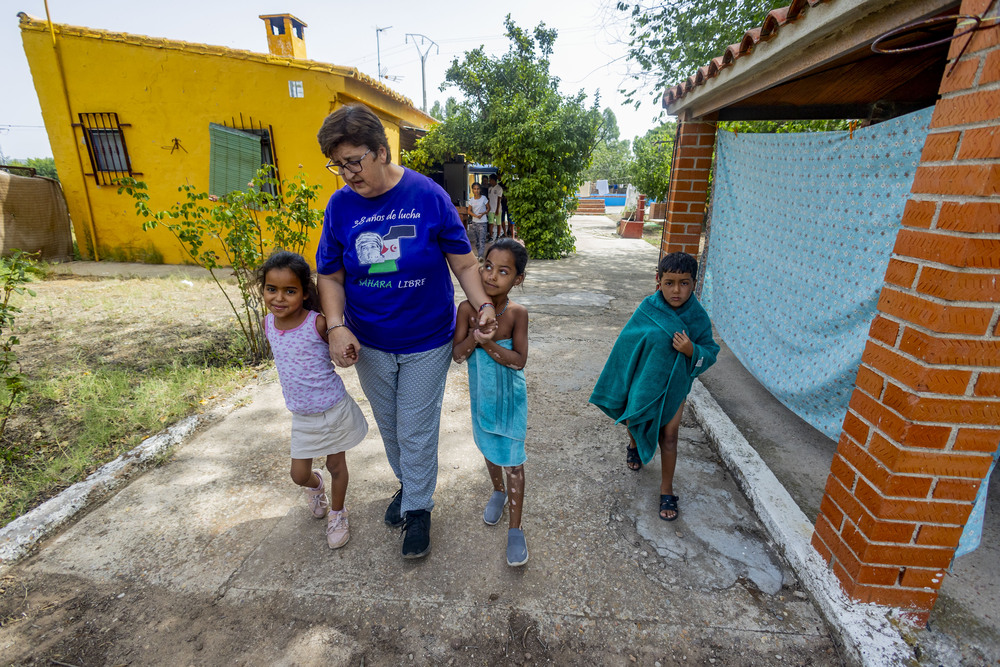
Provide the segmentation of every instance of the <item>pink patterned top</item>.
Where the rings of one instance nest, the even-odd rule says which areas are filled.
[[[303,323],[291,330],[279,330],[275,328],[273,314],[269,313],[265,318],[265,333],[272,350],[279,376],[286,405],[291,412],[299,414],[314,414],[324,412],[338,403],[345,397],[346,391],[342,380],[337,373],[330,357],[328,343],[322,339],[316,328],[317,313],[310,310]]]

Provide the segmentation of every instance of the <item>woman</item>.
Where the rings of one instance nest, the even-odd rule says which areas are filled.
[[[362,104],[342,107],[326,118],[317,136],[322,151],[329,159],[327,167],[347,183],[329,199],[317,254],[318,288],[327,322],[331,357],[339,367],[354,365],[380,430],[388,461],[401,485],[385,513],[386,524],[404,527],[403,558],[421,558],[430,551],[430,515],[437,475],[438,435],[442,400],[450,362],[455,318],[454,292],[449,269],[454,273],[470,302],[479,310],[479,329],[492,337],[496,322],[494,306],[481,287],[477,262],[455,209],[445,191],[427,177],[393,163],[384,128],[375,114]]]

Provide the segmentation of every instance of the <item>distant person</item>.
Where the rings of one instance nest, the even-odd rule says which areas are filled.
[[[346,183],[332,195],[326,208],[317,253],[318,289],[327,324],[330,357],[339,367],[354,365],[377,424],[389,464],[400,485],[385,511],[385,523],[403,528],[402,558],[422,558],[430,552],[431,513],[437,478],[440,417],[447,375],[450,365],[456,311],[452,275],[456,277],[468,300],[479,309],[479,329],[489,336],[496,325],[494,305],[483,292],[476,256],[472,252],[464,226],[448,194],[429,178],[393,163],[385,129],[377,115],[362,104],[339,107],[324,120],[317,137],[329,169]]]
[[[471,219],[469,226],[469,241],[476,249],[477,259],[482,260],[487,237],[487,228],[488,216],[490,208],[487,197],[483,195],[479,183],[472,183],[472,197],[468,202],[468,208]]]
[[[486,504],[482,520],[488,525],[496,525],[501,519],[506,503],[510,505],[506,557],[508,566],[521,566],[529,560],[526,541],[521,524],[524,495],[525,442],[527,426],[527,394],[523,371],[528,351],[528,313],[525,307],[510,300],[510,290],[523,282],[528,255],[524,247],[511,239],[500,239],[490,246],[480,271],[484,291],[493,302],[497,315],[495,342],[480,332],[477,326],[476,309],[467,300],[459,306],[453,345],[453,359],[460,363],[468,359],[469,388],[474,441],[484,456],[494,490]],[[504,486],[504,468],[508,476]]]
[[[286,406],[292,413],[291,444],[291,476],[293,481],[304,489],[309,508],[314,518],[327,518],[326,534],[329,548],[336,549],[346,545],[350,538],[348,516],[345,501],[349,477],[345,452],[360,443],[368,433],[368,424],[359,407],[346,390],[330,359],[326,319],[319,312],[319,299],[309,265],[301,255],[285,251],[274,252],[257,270],[256,277],[269,313],[264,318],[264,331],[273,353]],[[328,502],[322,471],[312,469],[313,458],[324,456],[331,480]]]
[[[652,459],[658,446],[661,452],[661,475],[659,517],[666,522],[678,518],[678,498],[673,489],[679,428],[685,401],[694,379],[713,364],[720,349],[713,339],[711,321],[693,294],[698,268],[695,258],[685,253],[676,252],[664,256],[657,267],[657,291],[643,300],[618,337],[589,400],[617,422],[625,422],[629,439],[626,462],[629,468],[637,471]]]
[[[504,191],[500,199],[499,221],[500,229],[500,233],[502,237],[513,238],[513,232],[510,223],[510,219],[508,205],[508,200],[505,187]],[[502,182],[499,186],[503,187]]]
[[[496,240],[499,236],[499,227],[500,219],[499,215],[500,209],[500,202],[504,192],[503,188],[498,183],[496,174],[489,176],[489,188],[488,192],[489,206],[488,219],[490,230],[490,240]]]

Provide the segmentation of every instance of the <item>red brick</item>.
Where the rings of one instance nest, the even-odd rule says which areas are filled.
[[[842,431],[848,435],[857,443],[862,446],[866,444],[869,432],[869,427],[853,413],[848,410],[842,429]]]
[[[939,333],[952,333],[972,335],[983,335],[987,333],[993,313],[993,309],[943,304],[932,301],[885,286],[882,290],[877,305],[878,311],[904,320]]]
[[[708,170],[704,170],[692,168],[682,169],[678,168],[673,170],[671,173],[671,177],[676,182],[694,180],[707,181],[710,173]]]
[[[994,0],[963,0],[958,11],[961,13],[969,15],[982,15],[991,7]],[[961,47],[964,40],[955,39],[959,42],[959,47]],[[959,48],[956,52],[957,53],[963,49]],[[949,56],[951,58],[958,56]]]
[[[861,563],[873,565],[910,566],[936,568],[949,566],[953,553],[953,549],[925,546],[903,545],[893,544],[869,543],[857,557]]]
[[[943,500],[974,501],[982,480],[945,478],[940,478],[935,486],[933,493],[933,498]]]
[[[940,338],[907,327],[904,331],[899,346],[900,350],[930,364],[947,364],[989,367],[1000,367],[1000,341]]]
[[[1000,203],[987,201],[965,202],[943,202],[936,226],[940,230],[974,233],[1000,233]]]
[[[936,591],[932,592],[908,588],[855,585],[849,590],[845,590],[848,596],[858,602],[894,607],[908,608],[916,610],[931,610],[938,595]],[[926,620],[927,614],[920,614],[916,617]]]
[[[906,288],[912,287],[918,268],[917,264],[893,258],[890,261],[885,276],[885,282],[897,285]]]
[[[905,421],[898,415],[876,400],[859,391],[855,390],[852,394],[849,404],[849,409],[855,412],[860,417],[869,423],[895,439],[901,437],[905,431]]]
[[[996,30],[996,23],[991,28],[977,31],[973,33],[966,53],[972,54],[982,50],[1000,45],[1000,31]],[[978,13],[981,14],[986,11],[984,10]],[[956,42],[961,40],[952,40]]]
[[[816,531],[814,531],[811,543],[813,547],[824,561],[829,564],[833,557],[833,554]]]
[[[920,545],[950,547],[957,547],[964,528],[955,526],[922,525],[918,530],[916,539],[916,543]]]
[[[991,454],[995,452],[1000,444],[1000,430],[985,430],[969,428],[959,428],[953,447],[953,451],[968,451],[983,452]]]
[[[834,530],[822,514],[816,521],[815,531],[822,539],[825,545],[830,549],[831,553],[852,578],[859,572],[862,564],[851,550],[841,535]]]
[[[668,217],[670,223],[695,225],[700,228],[703,220],[703,216],[687,213],[674,213]]]
[[[938,128],[993,120],[1000,117],[1000,90],[994,90],[980,91],[939,100],[935,106],[931,123],[931,128]],[[980,31],[983,32],[1000,32],[996,30]]]
[[[982,372],[975,385],[974,395],[978,396],[993,397],[1000,397],[1000,373]]]
[[[874,542],[910,544],[916,528],[916,523],[910,522],[898,522],[881,520],[866,516],[858,522],[858,529],[869,541]]]
[[[982,424],[989,425],[1000,424],[1000,401],[964,398],[951,399],[922,396],[907,391],[893,384],[889,383],[885,390],[882,402],[888,407],[898,412],[907,420],[930,422],[962,424]]]
[[[868,513],[867,509],[857,500],[851,492],[844,488],[840,481],[832,475],[828,476],[825,488],[825,494],[829,496],[833,502],[837,504],[845,514],[849,520],[859,520]]]
[[[854,578],[843,566],[839,561],[834,561],[831,566],[831,568],[834,574],[840,582],[842,588],[846,591],[852,589],[857,584]]]
[[[1000,193],[1000,165],[992,164],[960,164],[943,166],[920,166],[917,170],[911,191],[913,193],[976,196],[993,196]],[[1000,96],[996,100],[1000,104]]]
[[[961,132],[954,131],[933,134],[929,134],[926,138],[921,157],[921,162],[949,161],[954,158]]]
[[[984,476],[992,460],[990,456],[981,454],[904,449],[875,433],[868,449],[871,455],[879,461],[893,474],[905,474],[972,478],[978,480]],[[875,507],[866,503],[865,506],[877,516],[886,516],[875,512]],[[942,520],[938,523],[950,523]],[[917,517],[910,517],[915,519],[924,520]]]
[[[880,316],[876,316],[871,325],[869,332],[869,337],[883,342],[889,345],[895,345],[899,331],[899,324],[890,320]]]
[[[827,519],[831,524],[834,529],[839,529],[843,522],[844,517],[844,513],[828,495],[824,495],[821,501],[820,507],[820,511]]]
[[[884,567],[865,565],[860,568],[855,581],[860,584],[881,585],[890,586],[896,583],[899,577],[899,567]]]
[[[950,65],[946,70],[939,89],[939,93],[944,94],[972,88],[979,65],[979,57],[972,57],[970,58],[965,58],[954,66],[953,70]]]
[[[671,244],[685,244],[697,246],[700,242],[700,235],[694,234],[668,234],[668,242]]]
[[[671,192],[675,193],[694,192],[707,193],[708,187],[708,180],[680,180],[673,184]]]
[[[674,167],[676,169],[687,169],[695,167],[695,161],[693,158],[685,157],[678,157],[675,162]]]
[[[853,488],[854,483],[856,476],[852,467],[848,465],[845,460],[836,454],[832,460],[830,472],[849,490]]]
[[[678,156],[683,156],[689,158],[712,158],[715,150],[711,147],[685,146],[678,146]]]
[[[965,130],[958,155],[958,159],[962,160],[973,159],[995,159],[1000,158],[1000,128],[995,127],[979,128]]]
[[[984,66],[980,78],[979,84],[982,85],[1000,80],[1000,50],[995,50],[987,54]]]
[[[961,395],[965,395],[973,371],[941,368],[927,365],[903,356],[892,349],[883,347],[875,343],[868,342],[863,353],[863,363],[918,391]]]
[[[931,228],[938,205],[938,201],[934,200],[924,200],[911,198],[906,203],[901,223],[904,227],[908,227],[928,229]]]
[[[934,590],[939,589],[943,581],[945,574],[944,569],[929,569],[912,567],[908,567],[904,569],[899,581],[900,586],[908,588],[930,588]]]
[[[922,271],[916,288],[918,292],[943,299],[954,301],[969,301],[993,303],[1000,302],[1000,273],[972,273],[947,270],[935,267],[924,267]]]
[[[692,203],[693,202],[704,202],[706,198],[706,193],[703,189],[702,191],[672,191],[670,198],[671,201]],[[691,210],[690,205],[688,210]]]

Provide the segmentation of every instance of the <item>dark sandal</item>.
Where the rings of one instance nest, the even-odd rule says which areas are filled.
[[[660,520],[669,521],[674,521],[679,517],[678,500],[678,496],[666,494],[660,494],[659,513]],[[673,511],[674,515],[671,517],[664,517],[662,513],[665,511]]]
[[[631,447],[627,447],[627,465],[630,470],[635,471],[640,471],[643,465],[636,446],[636,448]]]

